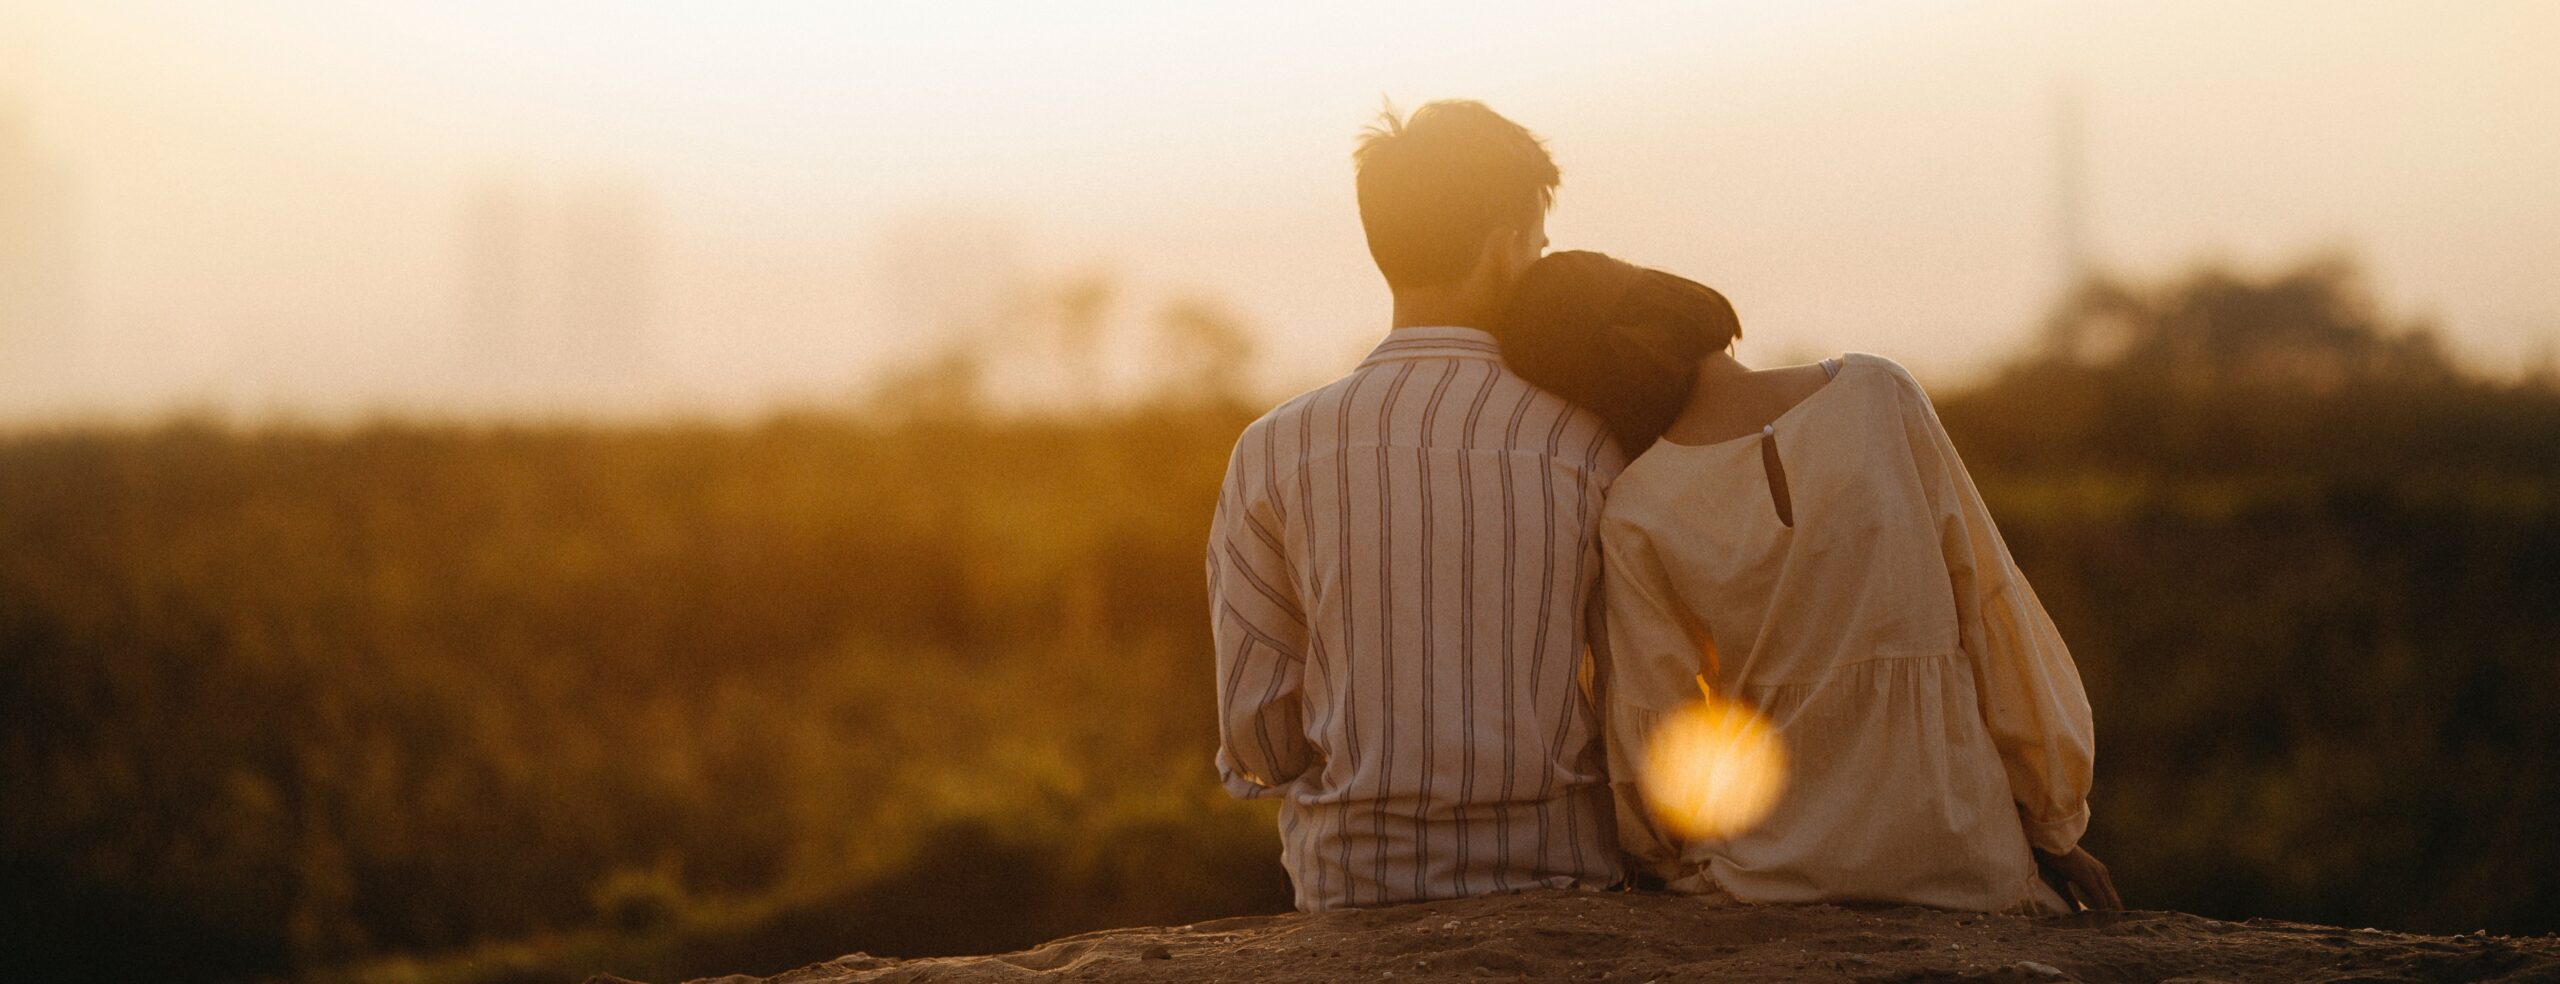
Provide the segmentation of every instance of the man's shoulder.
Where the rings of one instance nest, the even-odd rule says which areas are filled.
[[[1626,462],[1603,420],[1595,414],[1527,381],[1495,360],[1479,407],[1451,416],[1448,410],[1431,411],[1433,398],[1424,388],[1399,389],[1380,377],[1390,371],[1385,365],[1369,365],[1290,398],[1261,415],[1240,435],[1239,448],[1266,442],[1294,446],[1306,442],[1324,451],[1346,427],[1354,442],[1378,431],[1376,424],[1390,413],[1403,417],[1440,416],[1443,421],[1471,417],[1478,425],[1467,429],[1478,437],[1470,445],[1532,452],[1598,468],[1612,475]]]
[[[1297,425],[1307,419],[1319,404],[1339,404],[1341,394],[1359,375],[1360,371],[1356,370],[1333,381],[1302,392],[1285,400],[1264,413],[1246,428],[1247,435],[1261,431]]]
[[[1357,376],[1356,372],[1329,383],[1300,393],[1264,412],[1241,431],[1230,456],[1229,473],[1231,482],[1242,472],[1262,472],[1276,467],[1285,472],[1290,466],[1276,459],[1284,455],[1293,457],[1309,432],[1309,418],[1319,404],[1339,405],[1341,390]]]
[[[1563,459],[1593,472],[1603,482],[1613,481],[1630,461],[1605,420],[1596,413],[1512,374],[1511,378],[1531,393],[1523,419],[1544,422],[1547,426],[1533,435],[1524,434],[1515,439],[1515,444]]]
[[[1299,393],[1266,411],[1245,427],[1238,437],[1231,462],[1231,469],[1245,461],[1248,449],[1273,450],[1284,444],[1294,452],[1306,434],[1314,407],[1329,400],[1350,377]],[[1267,459],[1269,455],[1257,450],[1256,455]]]

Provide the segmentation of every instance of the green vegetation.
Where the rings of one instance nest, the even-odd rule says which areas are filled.
[[[41,979],[559,980],[603,969],[644,978],[783,969],[855,950],[904,955],[993,950],[1101,926],[1174,922],[1288,906],[1268,812],[1215,790],[1200,545],[1228,446],[1253,410],[1199,395],[1077,420],[991,420],[958,401],[919,413],[780,418],[756,427],[227,429],[202,425],[0,438],[0,884],[9,975]],[[2542,831],[2560,803],[2560,385],[2473,379],[2445,364],[2425,331],[2383,323],[2340,265],[2315,265],[2262,281],[2209,272],[2148,289],[2096,284],[2059,313],[2047,342],[1993,382],[1939,401],[2016,551],[2077,653],[2099,713],[2101,764],[2092,842],[2136,905],[2431,930],[2560,931],[2560,851]]]

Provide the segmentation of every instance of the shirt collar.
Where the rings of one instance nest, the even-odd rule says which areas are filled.
[[[1434,358],[1501,360],[1500,348],[1494,336],[1480,329],[1450,326],[1396,328],[1359,364],[1364,368],[1389,361]]]

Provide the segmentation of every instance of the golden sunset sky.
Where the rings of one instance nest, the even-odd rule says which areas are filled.
[[[1479,98],[1546,137],[1565,174],[1550,238],[1673,269],[1723,289],[1744,315],[1746,362],[1877,351],[1950,383],[1982,371],[2029,336],[2062,277],[2058,159],[2066,103],[2078,106],[2084,240],[2100,262],[2155,277],[2213,258],[2265,269],[2323,249],[2352,252],[2392,310],[2437,320],[2466,360],[2498,373],[2547,357],[2560,331],[2560,3],[2285,2],[1309,3],[508,3],[0,0],[0,178],[59,177],[73,273],[69,340],[0,413],[205,407],[315,415],[439,407],[489,374],[458,341],[475,201],[597,202],[637,255],[638,367],[607,401],[626,408],[732,412],[836,395],[961,336],[1005,340],[1052,285],[1094,273],[1121,284],[1112,318],[1135,325],[1177,296],[1216,297],[1256,329],[1274,395],[1339,373],[1384,331],[1388,298],[1361,245],[1347,154],[1382,99]],[[1103,344],[1113,365],[1144,355],[1131,333]]]

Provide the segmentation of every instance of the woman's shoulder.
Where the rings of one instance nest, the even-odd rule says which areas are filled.
[[[1845,381],[1854,373],[1865,378],[1863,384],[1881,394],[1891,394],[1892,400],[1878,400],[1881,408],[1899,415],[1935,417],[1935,407],[1926,389],[1911,371],[1897,361],[1883,355],[1861,352],[1848,352],[1843,355],[1840,376],[1834,383]]]
[[[1895,385],[1925,396],[1925,390],[1911,372],[1899,362],[1887,356],[1865,352],[1851,351],[1841,355],[1843,375],[1853,368],[1859,368],[1892,381]]]

